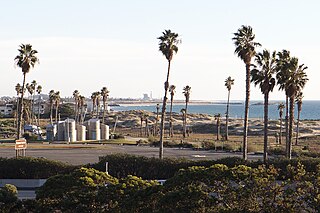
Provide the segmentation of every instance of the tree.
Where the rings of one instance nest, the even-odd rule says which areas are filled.
[[[299,65],[298,60],[297,58],[293,57],[290,61],[290,68],[289,77],[286,83],[286,94],[288,95],[289,99],[289,128],[288,143],[288,147],[287,158],[291,159],[292,147],[292,135],[293,131],[294,113],[294,101],[296,96],[304,87],[308,79],[306,74],[305,71],[307,68],[304,64]]]
[[[145,113],[142,112],[140,115],[140,135],[142,138],[143,134],[143,121],[144,121],[146,116]]]
[[[169,88],[170,96],[171,97],[170,100],[170,108],[169,123],[169,136],[172,137],[173,137],[173,131],[172,118],[172,114],[173,100],[175,92],[176,87],[175,85],[171,85]]]
[[[280,121],[280,125],[279,140],[279,144],[283,143],[282,142],[282,124],[283,110],[285,107],[286,106],[282,103],[281,102],[278,106]]]
[[[92,117],[94,117],[95,109],[98,104],[97,101],[98,103],[98,93],[100,92],[93,92],[91,96],[92,104]],[[97,108],[96,111],[98,112]],[[99,115],[95,116],[98,117],[98,116]]]
[[[38,98],[38,123],[37,121],[38,125],[39,127],[40,125],[40,113],[41,115],[40,111],[41,103],[41,98],[42,86],[40,85],[38,85],[36,91],[39,97]]]
[[[107,123],[105,121],[105,114],[107,110],[108,105],[107,104],[107,100],[109,96],[109,89],[108,91],[107,87],[103,87],[101,90],[101,94],[103,102],[103,117],[102,122],[103,124]]]
[[[15,90],[17,94],[16,110],[16,124],[18,128],[18,124],[19,112],[18,114],[19,110],[19,96],[22,92],[22,88],[20,84],[18,82],[16,86],[15,85]]]
[[[31,116],[31,124],[33,124],[33,116],[32,105],[34,104],[32,104],[34,89],[32,85],[32,84],[27,83],[26,86],[27,91],[28,91],[30,96],[29,97],[29,99],[27,107],[29,109],[28,112],[29,112],[28,117],[30,118]],[[31,96],[31,99],[30,97]]]
[[[74,119],[75,117],[75,122],[78,122],[78,106],[79,98],[80,94],[78,90],[74,90],[73,95],[73,96],[75,103],[74,110],[75,114]]]
[[[183,135],[184,139],[186,137],[187,121],[187,110],[188,104],[190,100],[191,87],[187,85],[187,87],[186,85],[183,89],[183,93],[185,97],[185,111],[184,120],[185,118],[183,130]]]
[[[228,129],[229,113],[229,106],[230,96],[231,86],[234,85],[234,79],[233,79],[229,76],[225,81],[225,85],[228,91],[227,107],[226,114],[226,132],[225,139],[228,140]]]
[[[57,93],[56,91],[54,95],[55,107],[55,121],[58,125],[58,114],[60,102],[60,93],[58,90]]]
[[[154,131],[154,136],[157,136],[158,134],[158,127],[159,115],[159,111],[160,107],[158,103],[156,106],[156,119]]]
[[[22,69],[23,76],[23,80],[21,98],[18,115],[19,114],[17,133],[17,137],[18,139],[23,135],[21,134],[22,128],[22,123],[23,105],[24,91],[25,87],[26,75],[31,70],[29,69],[34,67],[36,63],[39,63],[39,60],[36,55],[38,53],[37,51],[32,49],[32,45],[28,44],[21,44],[19,50],[18,48],[19,53],[15,58],[15,64]]]
[[[37,83],[36,80],[34,80],[30,83],[32,84],[30,85],[32,89],[32,93],[31,95],[32,97],[31,106],[32,104],[31,109],[31,123],[34,124],[34,118],[36,121],[36,116],[34,112],[34,95],[35,97]]]
[[[171,62],[174,54],[178,52],[178,47],[177,45],[181,42],[178,38],[179,35],[176,33],[170,31],[172,30],[166,30],[164,31],[162,36],[158,37],[159,41],[159,49],[166,58],[168,62],[167,76],[166,79],[164,86],[165,92],[163,100],[162,110],[161,115],[160,136],[159,158],[163,160],[163,145],[164,127],[165,117],[167,98],[167,94],[169,87],[169,79]]]
[[[300,115],[302,110],[302,104],[303,94],[300,90],[296,96],[296,100],[298,115],[297,121],[296,136],[296,140],[295,145],[298,145],[299,128],[300,119]]]
[[[185,119],[186,111],[183,107],[180,111],[182,115],[183,126],[182,124],[183,127],[183,130],[181,131],[184,131],[185,121]]]
[[[289,79],[290,67],[290,62],[291,58],[290,56],[290,52],[286,50],[282,50],[282,51],[277,53],[278,58],[277,59],[277,72],[276,76],[277,80],[277,84],[279,85],[279,90],[281,90],[285,91],[286,98],[285,105],[286,110],[285,119],[285,130],[286,148],[286,153],[288,153],[288,140],[289,124],[288,119],[289,121],[289,99],[288,95],[286,91],[287,83],[288,77]]]
[[[79,103],[78,105],[80,108],[80,123],[83,124],[85,117],[83,110],[84,112],[84,108],[86,100],[84,96],[80,95],[79,99]]]
[[[55,99],[55,92],[54,90],[50,90],[49,94],[49,98],[50,112],[50,123],[52,126],[53,122],[53,107]]]
[[[220,113],[216,114],[215,113],[214,117],[216,121],[216,126],[217,136],[216,140],[219,140],[220,131],[221,115]]]
[[[254,42],[255,36],[256,35],[252,32],[252,28],[250,26],[246,26],[242,25],[242,27],[235,33],[233,38],[235,46],[236,46],[235,53],[245,64],[246,68],[246,87],[245,110],[244,120],[243,143],[243,157],[246,161],[247,159],[247,151],[248,145],[247,143],[248,127],[249,103],[250,99],[250,72],[251,60],[256,54],[256,47],[262,46],[259,44],[261,43]]]
[[[275,51],[271,53],[267,50],[263,50],[263,52],[256,55],[255,61],[257,65],[258,69],[254,68],[251,72],[251,80],[254,84],[255,86],[259,85],[261,91],[264,96],[264,153],[263,155],[264,161],[266,164],[267,159],[268,137],[268,113],[269,97],[269,93],[272,92],[276,82],[275,83],[275,79],[273,76],[276,72],[277,68],[276,57],[276,53]]]

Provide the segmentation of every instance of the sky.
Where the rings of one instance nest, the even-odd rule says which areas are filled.
[[[22,71],[13,64],[19,45],[30,43],[38,52],[39,64],[27,74],[27,83],[36,80],[43,88],[43,93],[47,93],[52,89],[60,92],[62,97],[72,96],[73,91],[77,88],[83,96],[90,97],[92,92],[98,91],[105,86],[110,90],[110,97],[125,98],[142,98],[142,94],[152,92],[153,98],[162,98],[164,94],[164,85],[167,69],[167,61],[158,49],[158,38],[164,30],[169,29],[179,34],[181,40],[178,53],[173,57],[169,83],[176,85],[176,99],[183,99],[182,88],[187,85],[191,86],[191,100],[227,100],[227,90],[223,83],[229,75],[236,80],[231,92],[231,100],[245,100],[245,65],[234,53],[233,34],[243,25],[251,25],[256,36],[256,41],[262,44],[258,52],[264,49],[280,51],[285,48],[290,51],[291,55],[299,58],[299,63],[308,65],[307,74],[309,79],[304,90],[304,100],[319,100],[320,58],[320,30],[319,26],[320,14],[320,1],[314,0],[259,0],[227,0],[223,1],[213,0],[164,0],[160,1],[150,0],[90,0],[27,0],[0,0],[0,72],[1,76],[0,96],[15,96],[14,86],[18,83],[22,84]],[[263,96],[259,89],[251,85],[251,100],[263,100]],[[270,95],[270,100],[284,100],[284,94],[276,88]]]

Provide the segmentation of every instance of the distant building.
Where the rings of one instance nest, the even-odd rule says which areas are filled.
[[[0,114],[4,116],[9,116],[13,115],[13,108],[14,108],[13,104],[3,104],[5,105],[0,105]]]
[[[143,96],[142,100],[146,101],[151,100],[151,99],[148,94],[143,94]]]

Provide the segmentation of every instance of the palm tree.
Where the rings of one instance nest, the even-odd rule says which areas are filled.
[[[93,92],[91,96],[92,104],[92,117],[94,117],[95,108],[97,100],[97,93],[95,92]]]
[[[32,113],[33,115],[32,108],[32,98],[33,100],[32,96],[34,92],[34,90],[32,84],[27,83],[26,86],[27,91],[29,92],[28,99],[29,99],[28,104],[29,104],[31,105],[26,105],[29,110],[28,111],[28,115],[29,119],[31,116],[31,124],[33,124],[32,121],[33,116]],[[31,95],[31,100],[30,98]]]
[[[144,136],[143,135],[143,122],[145,119],[145,114],[142,112],[140,115],[140,137]]]
[[[38,85],[36,91],[37,92],[39,97],[38,98],[38,126],[40,126],[40,113],[41,115],[40,111],[41,103],[41,98],[42,86],[40,85]]]
[[[215,114],[214,117],[216,121],[216,126],[217,130],[216,128],[217,133],[217,137],[216,140],[219,140],[220,131],[220,127],[221,121],[220,123],[221,119],[221,114],[219,113],[217,114]]]
[[[79,97],[79,102],[78,106],[80,107],[80,118],[79,118],[81,125],[84,121],[84,114],[83,110],[85,103],[85,97],[81,95]]]
[[[58,90],[57,93],[56,91],[54,95],[55,107],[55,122],[58,123],[58,114],[60,102],[60,93]]]
[[[149,137],[149,133],[148,120],[148,115],[145,115],[144,119],[145,117],[145,134],[148,138]]]
[[[291,159],[292,145],[292,134],[293,130],[294,114],[294,100],[297,94],[303,89],[305,85],[308,80],[307,76],[305,72],[307,68],[304,64],[299,65],[298,63],[298,59],[293,57],[290,61],[290,70],[289,77],[286,83],[286,94],[288,95],[289,99],[289,125],[288,146],[287,158]]]
[[[291,58],[290,56],[290,52],[286,50],[282,50],[282,52],[278,52],[277,55],[278,56],[277,63],[277,73],[276,77],[277,79],[277,83],[279,86],[279,90],[281,90],[285,91],[286,98],[285,105],[286,110],[285,119],[285,129],[286,147],[286,153],[288,153],[288,140],[289,124],[288,119],[289,121],[289,99],[288,95],[286,91],[287,81],[289,77],[290,71],[290,62]]]
[[[169,88],[170,96],[171,97],[170,102],[170,109],[169,124],[169,136],[172,137],[173,137],[173,133],[172,118],[172,114],[173,100],[175,92],[176,87],[175,85],[171,85]]]
[[[54,90],[50,90],[49,95],[50,112],[50,123],[52,126],[53,122],[53,106],[55,99],[55,92]]]
[[[279,140],[279,144],[283,143],[282,142],[282,124],[283,110],[285,107],[286,106],[282,103],[281,102],[278,106],[280,121],[280,127]]]
[[[32,114],[31,118],[31,122],[33,125],[34,121],[33,123],[34,118],[36,118],[36,116],[34,112],[34,95],[35,97],[37,83],[36,80],[34,80],[30,83],[32,84],[30,85],[32,89],[32,95],[31,93],[32,98],[31,105],[32,103],[31,110],[31,116]]]
[[[185,121],[185,117],[186,111],[183,107],[180,111],[182,115],[183,126],[183,130],[184,132]]]
[[[298,115],[297,121],[296,136],[296,140],[295,145],[298,145],[299,128],[300,119],[300,115],[302,110],[302,104],[303,94],[300,90],[296,96],[296,100]]]
[[[75,122],[79,121],[78,120],[78,103],[80,94],[78,90],[74,90],[73,95],[73,96],[75,103],[74,109],[75,117]]]
[[[184,119],[185,119],[183,131],[183,136],[185,139],[186,135],[186,131],[187,127],[186,129],[187,123],[187,110],[188,104],[190,99],[191,87],[187,85],[187,87],[186,85],[183,89],[183,93],[185,97],[185,114]]]
[[[226,114],[226,134],[225,139],[228,140],[228,129],[229,113],[229,106],[230,96],[231,86],[234,85],[234,79],[233,79],[229,76],[225,81],[225,85],[228,91],[227,107]]]
[[[159,111],[160,107],[158,103],[156,106],[156,120],[154,130],[154,136],[157,136],[158,134],[158,127],[159,115]]]
[[[245,63],[246,69],[246,88],[245,109],[244,121],[243,142],[243,159],[247,161],[247,144],[248,124],[249,107],[250,95],[250,72],[251,60],[256,54],[255,48],[261,46],[259,43],[255,42],[254,43],[255,35],[252,31],[252,29],[250,26],[246,26],[242,25],[242,27],[235,33],[234,34],[234,38],[232,38],[236,47],[235,52],[240,59]]]
[[[101,95],[99,91],[97,91],[96,94],[96,104],[97,118],[100,119],[100,103]]]
[[[163,141],[164,129],[165,115],[167,98],[167,94],[169,86],[169,78],[171,62],[173,57],[173,54],[178,52],[178,48],[177,45],[178,45],[180,41],[178,38],[178,34],[173,32],[170,31],[172,30],[166,30],[164,31],[162,36],[158,37],[159,41],[160,39],[159,45],[159,49],[166,58],[168,62],[167,77],[164,85],[165,91],[163,102],[161,115],[160,136],[160,141],[159,158],[162,159],[163,157]]]
[[[19,50],[18,48],[19,53],[15,58],[15,64],[22,69],[23,76],[23,80],[21,98],[19,110],[18,114],[19,114],[17,133],[17,138],[21,138],[22,124],[21,126],[22,122],[23,106],[24,90],[25,88],[26,74],[30,72],[30,68],[34,68],[35,64],[39,62],[39,60],[36,55],[38,53],[37,51],[32,49],[32,45],[28,44],[21,44]]]
[[[272,92],[276,82],[275,83],[275,79],[273,76],[276,72],[277,68],[276,57],[276,53],[274,50],[271,54],[268,50],[263,50],[263,52],[256,55],[255,61],[257,65],[258,69],[253,69],[251,72],[251,80],[254,84],[255,86],[259,85],[261,91],[264,96],[264,152],[263,157],[265,164],[267,160],[268,132],[268,113],[269,97],[269,93]]]
[[[18,117],[19,107],[19,96],[22,92],[22,89],[20,84],[18,82],[16,86],[15,85],[15,90],[17,94],[17,98],[16,109],[16,124],[18,128],[18,119],[19,115]]]
[[[103,117],[102,122],[103,124],[107,123],[105,121],[105,114],[107,110],[108,105],[107,104],[107,100],[109,96],[109,89],[108,91],[107,87],[103,87],[101,90],[101,94],[103,102]]]

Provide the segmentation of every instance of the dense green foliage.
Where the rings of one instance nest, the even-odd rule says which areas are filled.
[[[0,179],[10,179],[8,178],[16,179],[43,179],[48,178],[54,175],[65,173],[69,172],[76,167],[61,162],[50,160],[43,158],[20,157],[18,158],[0,158]]]

